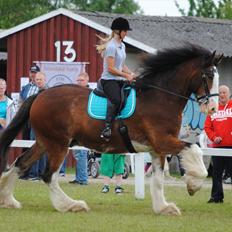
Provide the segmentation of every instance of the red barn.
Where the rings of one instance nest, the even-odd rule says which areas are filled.
[[[18,92],[20,87],[20,77],[28,76],[28,71],[30,66],[33,61],[58,61],[81,62],[88,62],[87,71],[90,75],[90,81],[93,82],[99,79],[102,69],[102,58],[96,51],[95,46],[98,42],[96,34],[111,34],[110,25],[114,18],[122,15],[98,12],[75,12],[63,9],[59,9],[46,14],[7,30],[0,30],[0,77],[6,78],[8,86],[8,93],[14,92]],[[200,45],[209,49],[224,53],[226,57],[219,67],[219,72],[221,76],[221,83],[226,84],[232,88],[231,79],[232,48],[231,45],[232,39],[231,34],[232,20],[221,20],[192,17],[177,17],[155,16],[133,15],[124,16],[129,20],[131,28],[133,29],[125,39],[127,50],[127,64],[136,73],[138,61],[137,54],[143,52],[154,52],[158,49],[180,46],[186,41]]]

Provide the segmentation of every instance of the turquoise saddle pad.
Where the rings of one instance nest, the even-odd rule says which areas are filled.
[[[107,98],[102,97],[97,95],[92,91],[89,96],[88,105],[88,113],[90,117],[97,119],[105,120],[106,116],[107,106]],[[116,118],[124,119],[129,117],[134,113],[136,105],[136,91],[133,89],[132,88],[127,99],[127,101],[125,107],[124,107]]]

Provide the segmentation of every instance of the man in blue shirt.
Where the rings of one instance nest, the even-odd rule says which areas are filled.
[[[20,93],[20,102],[22,105],[22,102],[26,100],[29,97],[39,92],[39,89],[35,83],[35,77],[37,72],[40,72],[40,68],[35,64],[32,64],[29,71],[29,76],[30,80],[28,84],[22,87],[22,89]],[[24,128],[22,134],[23,139],[26,140],[30,140],[31,138],[31,127],[29,123],[27,123]],[[29,170],[25,175],[20,177],[20,179],[28,179],[29,177]],[[27,148],[24,148],[23,151],[27,150]]]
[[[74,180],[69,182],[70,183],[74,184],[87,185],[88,183],[88,177],[87,166],[87,162],[88,150],[74,150],[73,153],[73,155],[77,162],[76,165],[76,173],[75,178]],[[82,72],[77,78],[77,84],[84,87],[88,87],[89,76],[86,72]]]

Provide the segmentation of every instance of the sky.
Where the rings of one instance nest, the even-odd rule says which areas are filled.
[[[177,8],[175,4],[175,0],[133,0],[138,3],[143,10],[145,15],[150,15],[169,16],[181,16],[181,15]],[[187,0],[176,0],[182,9],[183,8],[187,12],[189,8],[189,1]],[[217,5],[219,1],[218,0],[214,0],[214,1]]]
[[[135,0],[140,6],[144,12],[145,15],[151,15],[170,16],[181,16],[181,15],[175,5],[175,0]],[[189,5],[188,0],[177,0],[177,1],[181,8],[183,8],[187,10]]]

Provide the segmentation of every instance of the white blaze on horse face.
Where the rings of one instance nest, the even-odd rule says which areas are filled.
[[[214,75],[212,87],[210,91],[210,94],[218,94],[219,92],[219,74],[217,69],[214,65]],[[214,102],[215,105],[216,103],[216,107],[214,112],[213,113],[218,110],[218,108],[219,96],[213,96],[212,98],[211,96],[212,102]],[[212,109],[213,105],[211,108],[208,109]]]
[[[200,108],[201,112],[203,112],[207,114],[211,115],[216,112],[217,112],[218,108],[218,104],[219,98],[218,96],[213,96],[209,98],[209,102],[206,104],[201,104]],[[213,79],[212,88],[210,90],[210,94],[217,94],[219,91],[219,75],[216,67],[214,67],[214,75]]]

